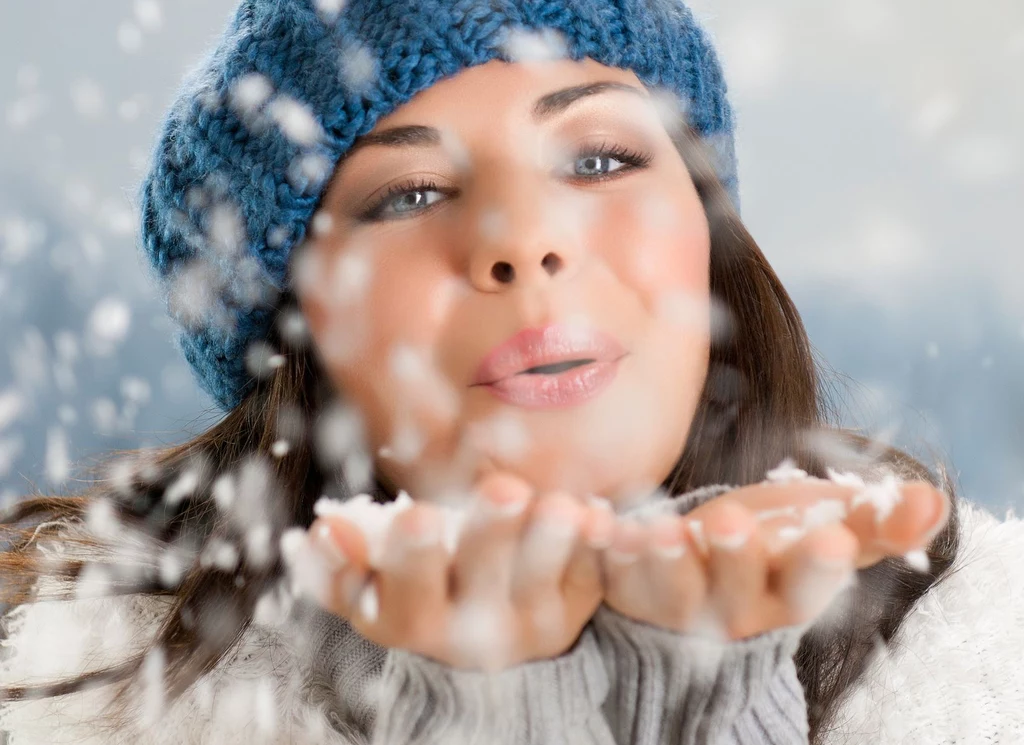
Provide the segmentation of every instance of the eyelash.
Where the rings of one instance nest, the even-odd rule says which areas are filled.
[[[574,176],[574,181],[601,182],[617,178],[629,172],[647,167],[653,158],[650,154],[613,144],[602,143],[595,148],[588,147],[577,151],[574,162],[584,158],[603,158],[607,157],[623,162],[624,166],[610,173],[594,176]],[[457,190],[441,187],[433,180],[419,180],[414,178],[391,185],[383,195],[375,201],[373,205],[361,214],[358,218],[360,222],[369,222],[405,219],[401,216],[393,217],[382,217],[382,211],[395,197],[411,193],[433,191],[449,195]],[[407,216],[420,215],[432,209],[433,204],[411,212]]]

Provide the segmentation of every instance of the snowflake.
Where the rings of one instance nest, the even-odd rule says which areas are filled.
[[[905,554],[904,558],[910,567],[919,572],[926,573],[930,570],[931,566],[929,558],[926,551],[918,549],[919,550],[913,550]]]
[[[326,23],[333,23],[338,17],[345,5],[345,0],[314,0],[318,12],[322,19]]]
[[[164,494],[164,502],[170,507],[175,507],[187,498],[191,497],[200,484],[200,474],[198,470],[192,469],[188,469],[181,474],[177,479],[168,486]]]
[[[136,0],[134,4],[134,12],[137,23],[146,31],[152,33],[159,31],[162,26],[163,20],[162,8],[157,0]]]
[[[116,345],[120,344],[126,337],[131,325],[131,311],[128,306],[123,300],[113,297],[109,297],[100,301],[93,309],[87,321],[87,335],[95,353],[102,356],[110,353]]]
[[[122,379],[120,387],[121,395],[128,401],[143,405],[149,402],[151,395],[151,388],[149,382],[141,378],[128,376]]]
[[[791,458],[786,458],[775,468],[767,472],[766,477],[769,482],[783,484],[801,480],[806,480],[808,476],[807,472],[797,467],[795,461]]]
[[[520,28],[513,28],[508,33],[502,45],[502,50],[509,62],[530,63],[559,60],[567,58],[568,47],[564,36],[556,30],[548,28],[537,31]]]
[[[410,422],[403,422],[395,426],[389,444],[379,448],[378,453],[381,457],[387,458],[403,464],[410,464],[420,457],[427,443],[425,438],[420,429]]]
[[[73,104],[77,112],[84,117],[96,118],[102,115],[104,107],[104,98],[102,89],[92,80],[84,79],[76,82],[72,87],[71,94]]]
[[[268,107],[269,115],[278,125],[285,136],[296,144],[308,147],[316,144],[323,138],[323,133],[319,123],[309,108],[304,104],[295,99],[283,94],[278,94]]]
[[[254,376],[260,378],[266,378],[282,367],[285,362],[284,357],[278,354],[276,350],[268,343],[264,341],[256,341],[249,345],[245,357],[246,369]]]
[[[351,406],[333,405],[322,414],[315,433],[316,449],[319,457],[326,465],[337,465],[342,462],[346,454],[363,445],[364,433],[363,419],[357,409]]]
[[[46,229],[43,223],[36,221],[29,221],[20,216],[6,217],[0,223],[0,260],[11,265],[17,264],[34,252],[46,240]]]
[[[51,427],[48,432],[45,460],[45,467],[48,481],[54,485],[59,485],[66,481],[70,474],[69,446],[66,433],[62,427]]]
[[[225,540],[216,538],[210,540],[205,547],[200,559],[200,567],[212,567],[226,573],[234,572],[238,565],[240,557],[238,548],[233,544]]]
[[[166,655],[163,647],[156,647],[147,652],[141,671],[142,695],[142,707],[140,713],[140,723],[147,728],[154,726],[159,720],[163,712],[165,703],[165,694],[164,675],[166,659]]]
[[[75,586],[76,599],[102,598],[110,594],[113,579],[108,569],[95,564],[87,564],[77,578]]]
[[[825,525],[841,522],[847,515],[846,503],[841,500],[823,499],[813,504],[807,508],[804,514],[803,523],[805,529],[810,530]]]
[[[901,482],[892,472],[888,472],[881,482],[867,484],[863,490],[853,498],[851,505],[855,508],[863,504],[870,504],[874,509],[876,523],[880,524],[888,519],[896,505],[902,501]]]
[[[0,431],[9,426],[21,414],[24,407],[24,398],[14,388],[0,394]]]
[[[137,24],[129,20],[125,20],[120,23],[118,27],[117,34],[118,43],[122,50],[128,53],[133,53],[137,52],[142,48],[143,42],[143,36],[142,31]]]
[[[340,69],[342,81],[346,87],[355,92],[360,93],[368,91],[372,86],[378,74],[378,65],[377,60],[373,53],[367,46],[357,43],[351,43],[343,51],[340,58]]]
[[[515,636],[509,625],[509,619],[494,602],[482,600],[476,600],[463,603],[455,609],[449,631],[449,644],[460,653],[460,656],[485,669],[493,669],[504,664],[512,651],[512,643]]]
[[[269,79],[258,73],[247,73],[234,81],[229,92],[229,102],[233,109],[244,119],[251,119],[258,111],[272,96],[274,89]]]

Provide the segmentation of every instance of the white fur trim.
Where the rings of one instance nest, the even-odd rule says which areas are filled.
[[[1024,743],[1024,523],[1011,514],[1002,522],[978,506],[960,501],[961,547],[951,575],[934,587],[914,606],[887,652],[876,658],[840,709],[833,730],[825,740],[829,745],[933,745],[937,743]]]

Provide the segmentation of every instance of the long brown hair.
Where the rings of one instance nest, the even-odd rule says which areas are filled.
[[[34,601],[38,577],[64,578],[70,593],[86,562],[43,563],[33,546],[48,539],[69,541],[67,527],[82,524],[95,504],[110,505],[120,525],[145,532],[162,546],[180,548],[191,560],[179,581],[170,581],[153,567],[134,572],[117,590],[170,596],[169,608],[153,644],[164,650],[169,698],[174,699],[227,655],[252,621],[257,602],[280,583],[284,571],[276,549],[283,529],[311,524],[315,499],[328,492],[344,498],[356,491],[352,464],[317,447],[315,433],[329,417],[338,417],[345,404],[325,384],[320,363],[310,344],[277,326],[269,344],[283,356],[284,364],[257,378],[244,401],[211,429],[183,445],[130,456],[128,469],[115,469],[83,496],[24,500],[0,521],[0,570],[5,578],[0,602],[16,604]],[[804,635],[795,659],[805,692],[813,742],[822,736],[844,693],[864,671],[879,640],[888,643],[917,599],[946,573],[957,552],[957,519],[954,489],[941,466],[938,475],[907,454],[840,428],[833,401],[797,310],[756,243],[746,231],[714,173],[703,145],[685,126],[672,134],[696,185],[711,226],[710,291],[723,310],[728,331],[713,338],[708,373],[686,446],[661,488],[675,495],[705,484],[753,484],[787,457],[813,476],[826,477],[828,467],[874,476],[891,469],[904,479],[925,480],[947,492],[955,505],[949,522],[928,550],[930,570],[914,571],[902,560],[889,559],[860,572],[853,599],[840,622],[816,626]],[[245,546],[246,528],[217,497],[225,478],[244,479],[254,468],[265,497],[256,510],[265,546],[250,551],[227,572],[201,560],[204,548],[219,540]],[[131,683],[143,664],[141,656],[119,667],[44,686],[3,691],[8,698],[68,693],[99,682]],[[370,491],[382,502],[394,497],[391,488],[371,476]],[[286,296],[281,305],[281,319],[294,318],[294,302]],[[289,449],[284,455],[275,446],[287,429]],[[201,623],[215,613],[219,623]]]

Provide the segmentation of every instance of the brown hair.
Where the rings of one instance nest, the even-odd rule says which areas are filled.
[[[326,386],[314,350],[277,329],[270,343],[285,356],[285,364],[267,376],[257,378],[247,398],[209,431],[182,445],[143,455],[127,478],[102,481],[83,497],[28,499],[0,521],[0,570],[5,578],[0,601],[15,604],[31,601],[38,577],[77,578],[85,562],[42,565],[33,545],[62,534],[62,527],[83,522],[90,505],[109,499],[122,525],[143,530],[164,545],[186,546],[193,561],[180,582],[166,587],[154,569],[135,574],[120,591],[170,595],[169,609],[154,642],[165,650],[168,695],[175,698],[228,654],[252,620],[257,601],[281,580],[283,568],[275,547],[284,528],[311,524],[313,501],[326,492],[345,497],[354,491],[342,463],[323,459],[311,434],[340,403]],[[927,572],[914,571],[902,560],[889,559],[861,572],[848,610],[839,622],[812,628],[802,639],[795,661],[805,690],[813,742],[822,737],[843,695],[864,671],[879,640],[888,643],[917,599],[946,573],[956,554],[957,519],[954,489],[942,468],[938,477],[911,456],[841,428],[799,314],[769,264],[741,222],[714,173],[702,144],[686,127],[673,136],[695,182],[711,226],[710,291],[727,316],[728,332],[713,339],[707,378],[685,449],[662,487],[673,495],[707,484],[750,484],[788,457],[813,476],[826,477],[828,467],[874,476],[889,468],[907,480],[925,480],[947,492],[955,505],[949,522],[927,551],[932,564]],[[228,573],[203,564],[198,557],[214,539],[245,543],[244,527],[217,505],[216,480],[228,473],[240,478],[247,468],[255,468],[274,485],[259,514],[269,530],[266,555],[251,554]],[[67,693],[98,682],[131,681],[141,668],[141,657],[120,667],[38,688],[7,689],[8,698]],[[292,435],[291,450],[284,458],[270,455],[285,420]],[[195,482],[171,503],[165,492],[188,473]],[[372,491],[381,502],[394,497],[385,484],[373,480]],[[203,619],[217,613],[216,634],[204,633]],[[281,313],[294,313],[294,302],[285,297]]]

